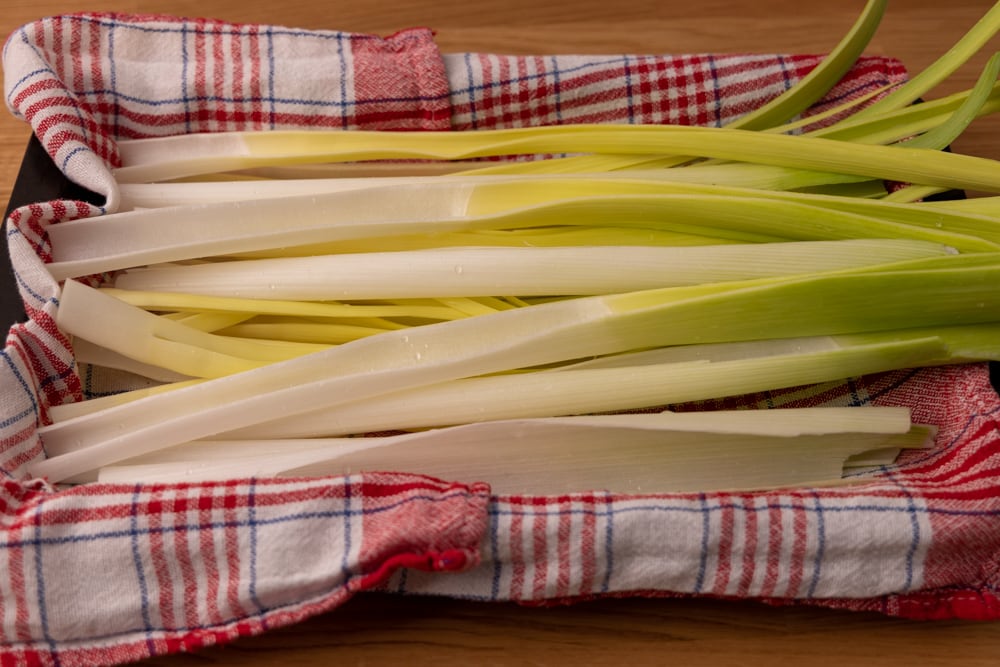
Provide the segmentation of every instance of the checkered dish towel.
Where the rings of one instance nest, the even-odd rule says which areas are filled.
[[[15,210],[7,230],[16,275],[30,320],[11,329],[0,362],[0,642],[5,664],[111,664],[214,644],[295,622],[337,606],[366,589],[491,601],[556,602],[610,595],[706,595],[874,611],[906,618],[1000,618],[1000,436],[997,432],[1000,406],[984,364],[898,373],[712,403],[707,408],[870,404],[911,406],[916,420],[941,427],[936,449],[912,454],[858,487],[771,492],[620,496],[598,491],[547,497],[496,496],[478,480],[445,481],[391,472],[302,480],[246,480],[184,485],[85,485],[61,491],[25,476],[25,464],[44,454],[35,430],[51,406],[105,390],[76,368],[68,341],[53,325],[59,290],[42,267],[49,254],[46,225],[107,212],[100,205],[54,200]],[[564,56],[440,55],[428,30],[409,30],[387,37],[144,16],[75,15],[41,20],[14,32],[4,48],[5,97],[12,112],[29,122],[54,161],[72,180],[104,196],[115,187],[108,168],[119,163],[115,139],[198,132],[303,128],[461,130],[581,122],[723,124],[780,93],[820,62],[814,56]],[[906,77],[901,65],[892,59],[868,57],[818,107],[822,108]]]

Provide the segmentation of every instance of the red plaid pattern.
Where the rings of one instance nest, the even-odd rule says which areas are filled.
[[[818,56],[681,55],[672,57],[619,55],[615,56],[548,56],[524,57],[487,54],[449,54],[444,56],[449,81],[453,129],[460,130],[584,123],[678,124],[722,126],[778,96],[823,60]],[[905,78],[905,71],[899,62],[883,58],[862,57],[849,75],[809,112],[819,112]]]
[[[844,489],[791,489],[778,492],[614,496],[595,492],[549,497],[496,497],[482,484],[454,484],[412,475],[374,474],[313,480],[241,480],[208,484],[131,486],[87,485],[60,491],[24,476],[25,462],[44,455],[36,431],[51,405],[110,389],[77,370],[67,341],[52,324],[60,292],[42,267],[49,253],[45,227],[58,221],[105,213],[101,206],[59,200],[24,207],[12,214],[9,235],[12,259],[30,321],[10,331],[0,366],[0,664],[108,665],[257,634],[326,610],[364,589],[536,603],[608,595],[705,595],[760,598],[777,604],[815,604],[919,618],[1000,618],[1000,538],[1000,401],[989,385],[986,365],[903,372],[709,403],[704,408],[879,404],[912,406],[918,419],[941,427],[937,448],[912,454],[862,485]],[[73,180],[114,201],[115,185],[108,168],[118,163],[116,139],[192,132],[303,127],[464,130],[546,123],[611,122],[721,124],[777,95],[819,62],[815,56],[573,56],[511,57],[486,54],[439,55],[428,30],[406,31],[388,38],[158,17],[79,15],[40,20],[13,34],[4,49],[5,98],[12,111],[32,124],[52,158]],[[865,58],[816,109],[903,79],[902,65],[890,59]]]
[[[54,494],[35,484],[5,483],[5,516],[16,520],[5,523],[1,553],[4,561],[2,620],[4,657],[32,665],[30,657],[58,653],[60,664],[107,664],[209,645],[291,623],[337,606],[356,592],[379,583],[395,567],[448,571],[473,565],[477,559],[476,545],[483,530],[488,491],[484,486],[453,485],[408,476],[368,475],[361,477],[293,482],[243,481],[201,485],[80,487]]]

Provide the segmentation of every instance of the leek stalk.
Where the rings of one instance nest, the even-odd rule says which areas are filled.
[[[156,267],[127,271],[115,280],[115,287],[126,290],[169,291],[225,297],[311,301],[422,298],[503,295],[533,296],[607,294],[672,286],[689,285],[830,270],[947,254],[948,247],[919,241],[882,239],[681,247],[604,246],[559,248],[454,248],[235,261],[187,266]]]
[[[850,144],[818,137],[767,134],[748,130],[709,127],[578,125],[450,133],[428,132],[303,132],[229,133],[132,140],[119,144],[125,166],[115,171],[116,178],[124,182],[167,180],[200,173],[203,169],[218,170],[242,168],[263,164],[295,162],[325,162],[397,159],[465,160],[470,158],[523,154],[581,152],[647,155],[679,154],[819,171],[833,171],[857,176],[955,188],[973,188],[986,192],[1000,192],[1000,167],[993,160],[926,149],[904,149],[894,146]]]
[[[599,488],[622,493],[650,493],[771,488],[804,484],[839,483],[845,458],[873,449],[900,446],[910,448],[926,447],[934,431],[923,426],[910,427],[908,411],[891,408],[847,409],[821,408],[777,411],[769,415],[752,411],[608,416],[479,423],[406,435],[304,442],[195,443],[179,453],[181,461],[142,461],[101,470],[100,481],[190,482],[228,477],[341,474],[369,468],[419,471],[445,478],[475,478],[489,481],[494,493],[538,494],[569,493],[584,488]],[[588,461],[587,465],[566,466],[566,459]]]

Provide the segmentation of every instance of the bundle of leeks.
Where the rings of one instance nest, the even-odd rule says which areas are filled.
[[[911,423],[908,409],[888,407],[822,408],[696,413],[620,413],[923,366],[1000,359],[1000,198],[930,202],[927,196],[956,188],[1000,195],[1000,162],[942,151],[975,119],[998,110],[1000,57],[993,57],[971,91],[914,105],[1000,30],[1000,5],[995,6],[946,55],[902,86],[793,122],[839,80],[869,43],[886,2],[871,0],[853,28],[821,64],[787,93],[725,128],[583,125],[456,133],[306,132],[231,133],[123,141],[111,215],[51,226],[52,276],[64,282],[57,324],[73,337],[76,359],[153,379],[151,388],[55,407],[41,433],[47,456],[30,470],[53,481],[182,481],[257,476],[339,474],[370,468],[489,480],[499,492],[551,493],[599,488],[625,492],[697,491],[847,483],[844,470],[890,464],[902,449],[932,447],[934,426]],[[545,154],[571,156],[482,163],[477,158]],[[284,178],[311,164],[310,178]]]

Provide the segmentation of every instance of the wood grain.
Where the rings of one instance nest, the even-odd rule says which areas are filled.
[[[197,654],[154,659],[147,664],[165,667],[188,665],[378,665],[387,664],[570,665],[623,664],[734,665],[867,665],[871,667],[914,665],[996,665],[1000,660],[1000,624],[922,623],[805,608],[772,608],[756,604],[703,600],[605,600],[566,607],[538,608],[427,598],[363,595],[334,611],[301,624]],[[106,0],[98,5],[60,0],[4,0],[0,29],[5,34],[39,17],[98,7],[103,11],[213,17],[226,20],[386,34],[411,26],[434,27],[441,50],[533,53],[827,52],[851,25],[863,1],[806,3],[799,0],[700,0],[634,0],[629,3],[587,0],[566,3],[517,0],[470,2],[463,0],[383,0],[371,3],[346,0]],[[897,56],[913,72],[929,64],[992,5],[987,0],[907,0],[892,3],[869,53]],[[29,133],[28,128],[8,114],[0,114],[0,198],[7,201]],[[979,121],[953,146],[957,152],[1000,158],[1000,117]],[[954,75],[934,96],[969,87],[999,43],[995,42]]]
[[[432,664],[529,666],[538,667],[573,665],[682,665],[688,667],[744,667],[785,661],[787,665],[893,667],[900,665],[984,667],[996,665],[1000,627],[950,622],[932,625],[870,615],[794,608],[769,608],[756,603],[697,600],[607,600],[566,607],[537,608],[447,600],[361,595],[339,609],[300,624],[227,646],[208,649],[194,657],[172,656],[149,660],[150,667],[179,667],[190,664],[264,666],[336,664],[346,666],[405,664],[415,667]]]

